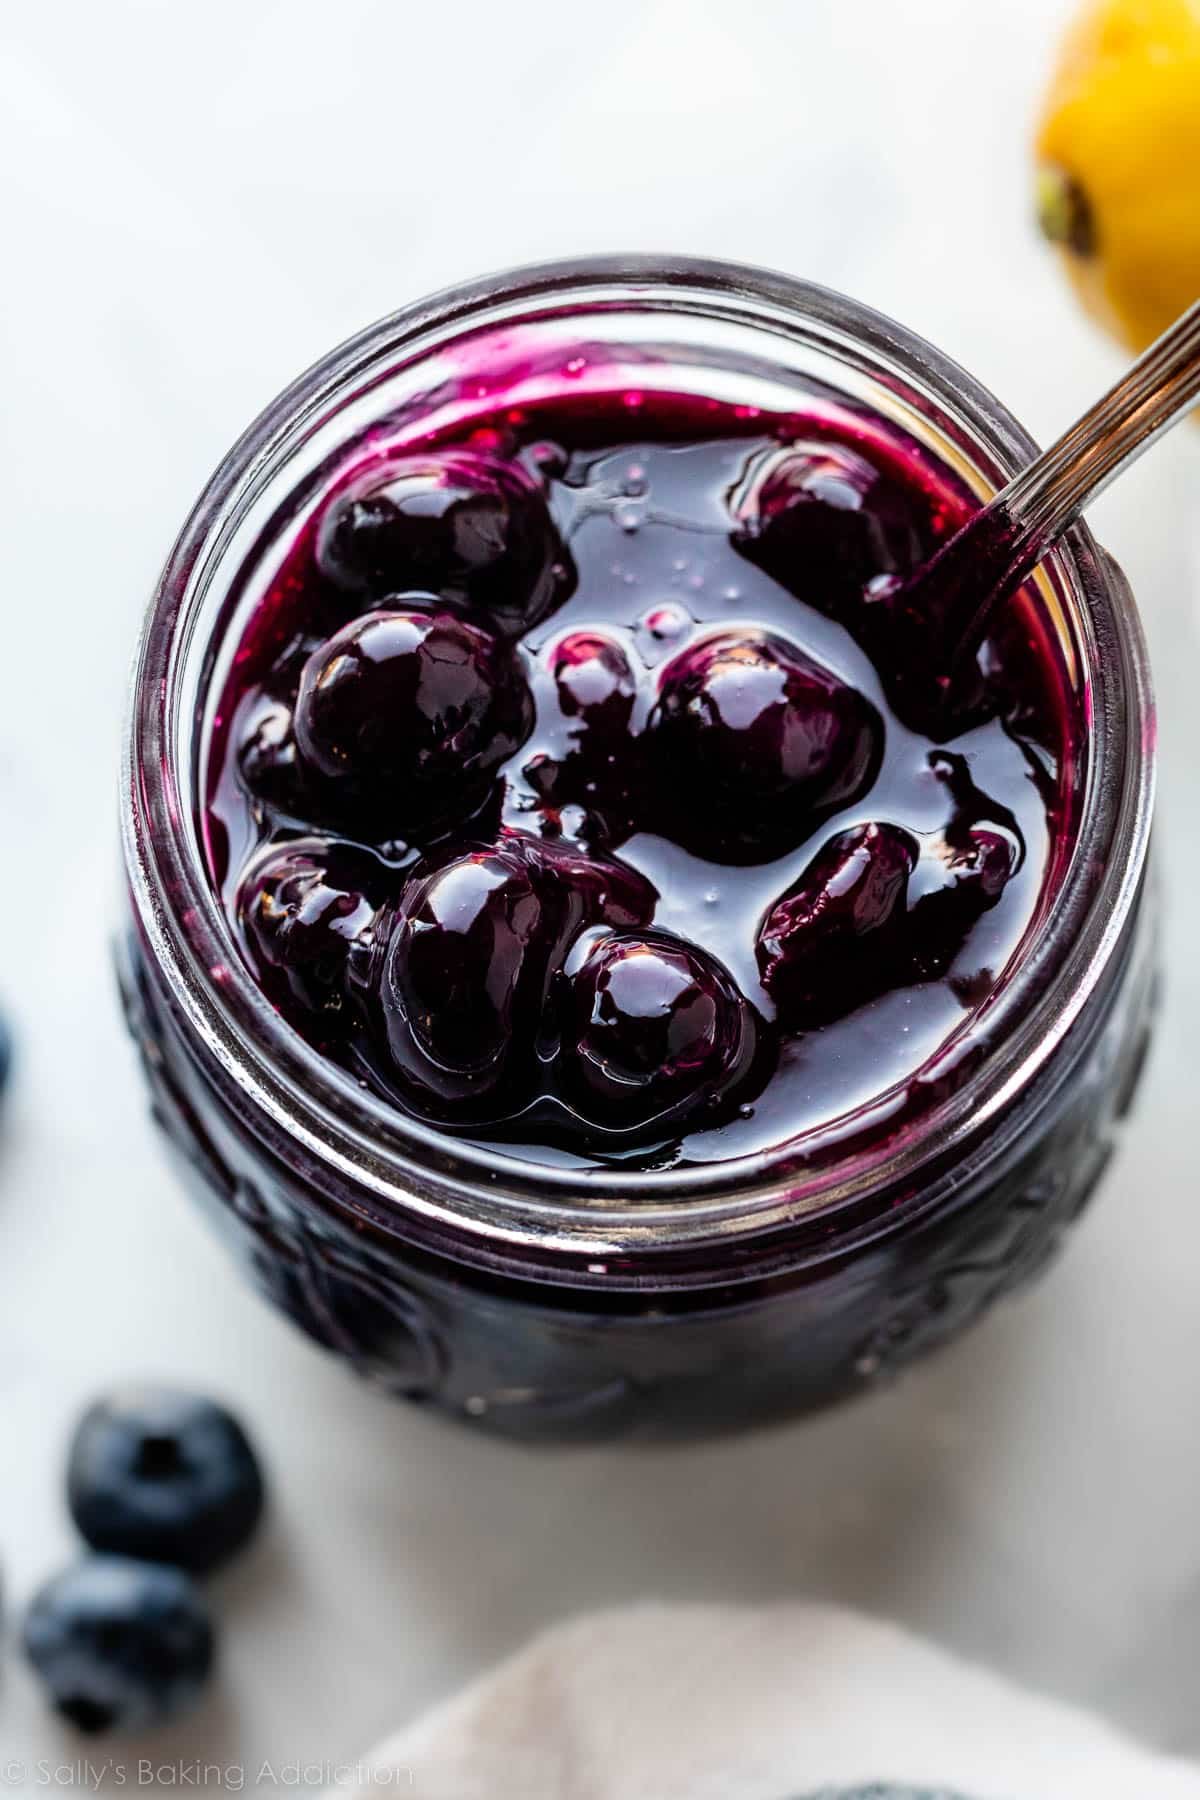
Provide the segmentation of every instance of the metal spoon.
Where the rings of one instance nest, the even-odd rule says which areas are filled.
[[[977,651],[994,608],[1009,596],[1083,509],[1191,407],[1200,394],[1200,304],[1197,300],[1078,421],[1005,486],[924,565],[903,582],[880,585],[871,597],[883,604],[894,628],[915,630],[930,650],[925,675],[945,700],[950,695],[955,671]]]

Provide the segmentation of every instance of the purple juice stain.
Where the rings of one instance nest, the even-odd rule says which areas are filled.
[[[245,959],[277,1009],[323,1054],[402,1111],[458,1135],[570,1165],[703,1163],[765,1150],[895,1093],[918,1105],[920,1070],[1001,985],[1069,856],[1081,725],[1037,598],[1024,589],[988,620],[988,635],[951,684],[931,666],[928,634],[890,600],[972,512],[973,502],[922,451],[880,421],[825,402],[788,415],[647,388],[580,391],[567,370],[519,413],[494,396],[444,437],[348,457],[322,505],[285,531],[244,624],[209,743],[205,834],[214,876]]]

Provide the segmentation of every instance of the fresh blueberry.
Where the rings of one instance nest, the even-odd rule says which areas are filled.
[[[137,1731],[176,1719],[194,1707],[206,1686],[214,1660],[214,1631],[207,1608],[191,1577],[183,1569],[112,1555],[87,1556],[39,1589],[24,1618],[23,1642],[26,1655],[41,1678],[57,1711],[79,1730],[89,1733]]]
[[[642,878],[618,865],[573,856],[569,850],[512,835],[495,845],[468,850],[431,869],[417,869],[403,891],[381,968],[381,999],[388,1046],[394,1068],[418,1104],[435,1114],[485,1112],[502,1092],[514,1099],[532,1078],[535,1046],[543,1027],[548,986],[571,941],[588,923],[628,924],[650,915],[655,895]]]
[[[486,612],[498,629],[514,634],[539,621],[568,595],[572,579],[565,552],[555,532],[539,488],[524,469],[474,451],[460,450],[405,458],[359,479],[350,491],[333,502],[320,525],[315,557],[321,573],[341,591],[369,600],[420,587],[460,597]]]
[[[760,929],[755,950],[761,979],[783,1024],[791,1030],[808,1030],[836,1019],[892,983],[898,956],[904,954],[908,882],[918,858],[918,843],[908,833],[892,825],[872,823],[841,832],[823,846],[796,883],[770,909]]]
[[[808,442],[760,454],[752,463],[734,498],[734,547],[793,594],[827,612],[842,612],[855,604],[868,581],[882,573],[909,573],[927,552],[915,521],[914,496],[897,488],[864,453],[836,445]]]
[[[133,1386],[119,1389],[94,1403],[82,1417],[71,1444],[67,1474],[68,1502],[77,1528],[94,1549],[176,1565],[203,1574],[235,1555],[252,1537],[263,1512],[265,1493],[260,1467],[245,1433],[230,1413],[210,1400],[164,1387]]]
[[[320,839],[291,840],[261,856],[242,879],[237,900],[237,914],[258,971],[265,976],[274,971],[305,1010],[312,1014],[340,1012],[344,1000],[348,959],[363,951],[378,911],[375,901],[367,895],[382,873],[365,853]]]
[[[805,839],[821,816],[861,795],[873,779],[882,752],[883,724],[875,708],[860,694],[779,635],[759,630],[721,631],[705,636],[675,657],[661,673],[659,701],[649,723],[650,755],[658,789],[663,833],[691,850],[729,863],[754,863],[780,855]]]
[[[14,1055],[12,1029],[4,1015],[0,1013],[0,1096],[7,1087],[11,1073]]]
[[[399,836],[470,815],[499,767],[525,739],[532,723],[532,701],[522,673],[510,649],[476,626],[436,606],[431,596],[402,596],[395,609],[374,612],[352,621],[312,654],[303,668],[295,710],[295,729],[302,756],[322,777],[347,789],[356,803],[369,803],[391,835]]]
[[[714,1124],[744,1092],[760,1046],[756,1016],[725,969],[703,950],[659,930],[603,935],[588,945],[577,967],[568,967],[562,978],[562,1078],[569,1099],[584,1117],[602,1127],[621,1131],[671,1125],[706,1114]]]

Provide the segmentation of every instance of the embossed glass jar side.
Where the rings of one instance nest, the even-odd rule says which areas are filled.
[[[459,1414],[521,1431],[612,1430],[635,1419],[698,1430],[817,1402],[872,1380],[967,1319],[1040,1255],[1080,1200],[1079,1181],[1047,1181],[1082,1093],[1115,1110],[1124,1058],[1136,1048],[1145,993],[1140,896],[1150,798],[1150,710],[1137,625],[1121,580],[1078,532],[1057,570],[1065,605],[1087,595],[1103,641],[1080,638],[1097,719],[1083,853],[1044,933],[961,1080],[911,1139],[853,1158],[778,1155],[718,1169],[590,1185],[585,1203],[549,1170],[472,1164],[454,1144],[387,1119],[324,1073],[261,1007],[212,922],[187,833],[189,729],[215,644],[208,577],[249,519],[255,488],[281,460],[319,450],[375,406],[397,366],[448,369],[452,348],[480,324],[582,317],[727,366],[728,379],[746,379],[746,358],[815,357],[882,408],[902,409],[985,487],[1029,453],[1018,429],[967,377],[894,327],[830,295],[751,272],[704,265],[601,265],[527,273],[439,298],[385,323],[302,380],[226,459],[167,569],[144,645],[131,743],[126,840],[134,903],[127,981],[160,1103],[232,1232],[276,1297],[324,1340],[394,1388],[434,1395]]]

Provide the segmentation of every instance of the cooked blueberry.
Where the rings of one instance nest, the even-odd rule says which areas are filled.
[[[427,1095],[437,1104],[456,1106],[488,1101],[526,1048],[540,1013],[549,972],[543,948],[555,935],[535,873],[523,858],[494,847],[468,853],[430,875],[417,877],[405,888],[382,970],[382,998],[390,1053],[397,1070],[420,1098]]]
[[[183,1569],[112,1555],[90,1555],[42,1586],[31,1602],[23,1624],[23,1647],[57,1711],[81,1732],[137,1731],[176,1719],[194,1707],[206,1686],[214,1660],[214,1631],[205,1603],[190,1576]]]
[[[115,1391],[94,1403],[83,1416],[71,1444],[67,1475],[68,1502],[78,1530],[93,1548],[204,1573],[235,1555],[252,1537],[264,1509],[264,1483],[258,1462],[242,1427],[228,1411],[210,1400],[166,1387],[130,1386]]]
[[[912,909],[910,936],[914,966],[910,978],[929,981],[945,974],[974,925],[998,900],[1021,859],[1021,847],[1014,834],[1001,827],[979,823],[950,829],[942,857],[942,880],[917,900]]]
[[[627,836],[638,810],[637,798],[640,785],[640,745],[632,723],[638,683],[628,655],[618,640],[605,632],[573,631],[553,646],[548,656],[559,718],[551,727],[559,754],[540,751],[521,772],[544,806],[559,812],[571,807],[581,808],[585,816],[584,834],[590,842],[613,844]]]
[[[397,836],[468,816],[501,763],[516,750],[530,729],[533,702],[512,650],[484,631],[420,596],[428,611],[407,596],[408,604],[394,610],[376,611],[349,623],[313,654],[305,664],[296,704],[295,729],[302,756],[323,777],[343,786]]]
[[[638,812],[637,787],[639,761],[633,747],[629,757],[616,766],[595,766],[573,751],[558,759],[540,751],[522,768],[520,782],[508,781],[503,814],[504,825],[518,829],[538,830],[546,840],[567,839],[600,851],[614,850],[631,834]]]
[[[391,1060],[402,1080],[426,1109],[465,1112],[487,1107],[500,1090],[517,1095],[532,1077],[534,1048],[543,1027],[548,985],[570,942],[588,922],[626,923],[651,911],[654,891],[632,872],[513,835],[492,846],[473,849],[431,870],[417,870],[403,890],[381,970],[381,1002]]]
[[[706,1114],[714,1124],[743,1093],[759,1048],[758,1020],[726,970],[703,950],[660,930],[606,934],[590,944],[577,967],[566,969],[561,981],[562,1009],[561,1067],[564,1090],[582,1116],[600,1126],[621,1131],[671,1125]]]
[[[375,920],[376,906],[367,893],[379,876],[363,853],[318,839],[288,841],[259,859],[241,882],[236,911],[259,971],[277,971],[294,997],[309,1011],[341,1007],[348,959],[361,947]]]
[[[284,700],[263,693],[240,724],[236,752],[238,768],[245,785],[254,796],[284,810],[291,810],[299,801],[303,780],[294,734],[291,709]]]
[[[511,833],[505,841],[510,845],[517,845],[531,864],[554,883],[558,896],[558,907],[565,921],[561,935],[564,942],[571,942],[585,926],[603,924],[614,927],[630,927],[650,922],[658,896],[652,884],[641,874],[615,858],[592,855],[565,843],[527,838]]]
[[[555,645],[549,659],[563,716],[577,722],[576,734],[585,738],[601,737],[605,753],[611,753],[628,732],[638,686],[627,653],[615,638],[593,630],[571,633]]]
[[[864,697],[780,636],[760,630],[715,632],[685,649],[662,672],[659,701],[649,724],[650,748],[664,833],[686,847],[723,861],[748,863],[770,859],[804,840],[821,816],[861,795],[873,778],[882,751],[883,725],[878,713]]]
[[[894,960],[904,952],[908,885],[920,848],[912,835],[892,825],[872,823],[841,832],[824,845],[795,884],[770,909],[760,929],[755,950],[761,979],[785,1027],[802,1030],[825,1024],[853,1009],[894,980]]]
[[[569,593],[572,575],[538,486],[523,468],[468,450],[407,457],[359,479],[348,493],[332,503],[320,526],[316,553],[319,569],[339,590],[369,599],[420,587],[460,596],[487,612],[502,630],[516,633],[541,619]]]
[[[790,592],[826,611],[837,611],[856,600],[868,581],[880,573],[909,572],[921,559],[924,547],[914,521],[913,495],[902,492],[863,454],[844,447],[811,442],[761,454],[752,464],[734,500],[736,548]]]

